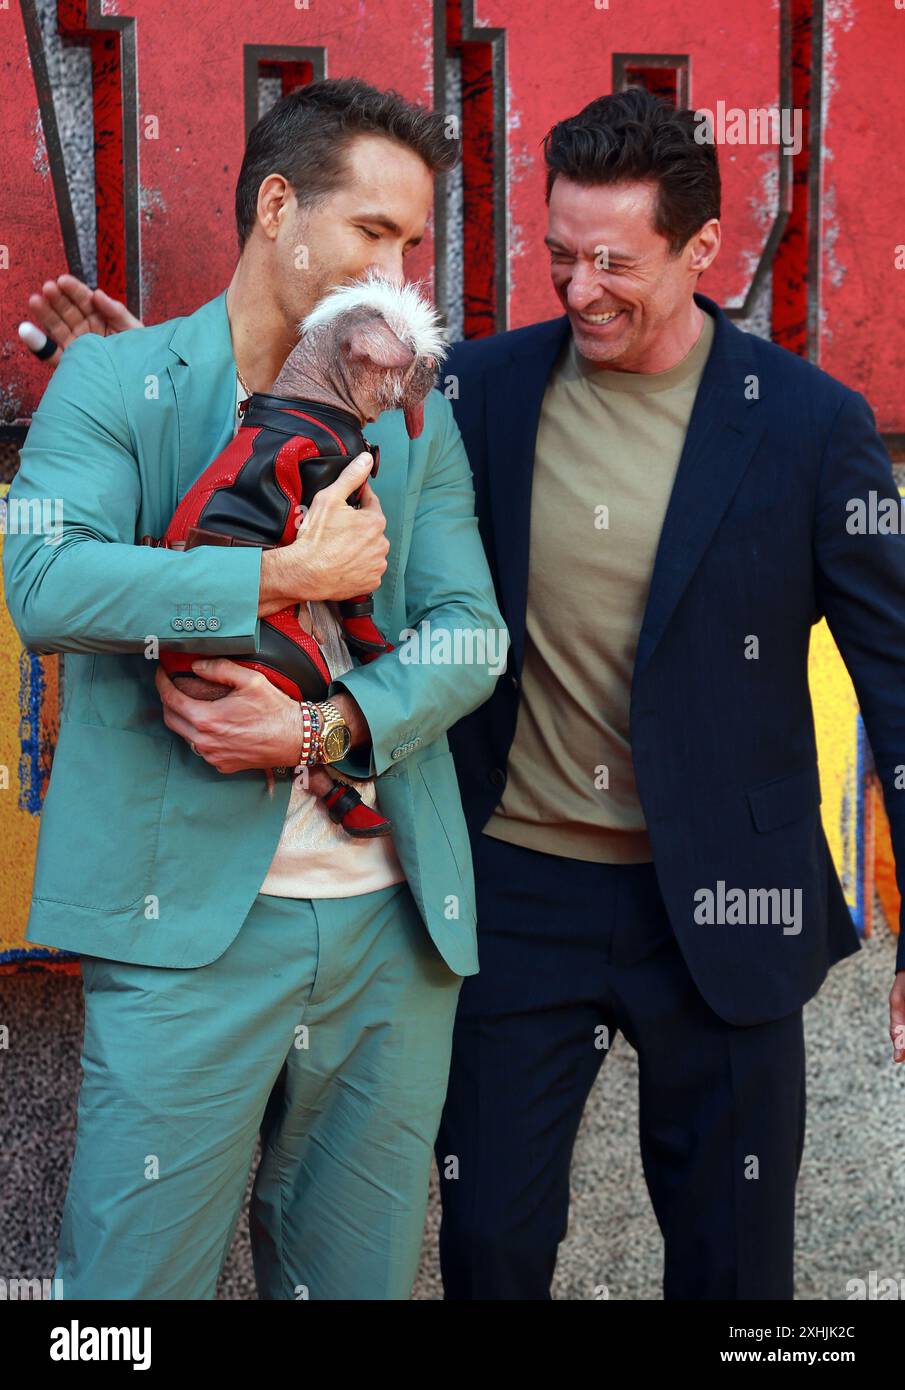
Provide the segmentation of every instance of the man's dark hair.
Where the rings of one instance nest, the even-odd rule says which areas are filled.
[[[649,179],[658,185],[654,222],[655,230],[668,239],[670,254],[676,255],[708,219],[720,217],[721,185],[715,145],[695,138],[695,130],[703,128],[691,110],[677,108],[639,86],[596,99],[578,113],[554,125],[544,139],[547,203],[555,180],[560,175],[582,185],[612,184]]]
[[[256,221],[259,186],[269,174],[279,173],[287,179],[301,205],[310,205],[330,194],[343,183],[347,145],[357,135],[368,134],[380,135],[406,145],[419,156],[434,174],[450,169],[459,157],[459,142],[446,134],[446,117],[405,100],[394,90],[380,91],[356,77],[312,82],[281,99],[259,120],[250,133],[236,187],[235,208],[240,253]]]

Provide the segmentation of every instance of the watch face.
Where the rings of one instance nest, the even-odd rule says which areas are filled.
[[[351,746],[351,734],[346,724],[338,724],[328,730],[323,739],[323,748],[326,759],[330,762],[340,761],[349,751]]]

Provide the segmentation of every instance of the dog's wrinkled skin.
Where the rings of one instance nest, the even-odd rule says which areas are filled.
[[[373,274],[330,293],[302,325],[299,343],[289,355],[272,389],[274,395],[302,397],[341,407],[356,415],[362,424],[375,421],[385,409],[403,408],[408,436],[416,439],[423,429],[424,401],[433,385],[444,350],[429,306],[419,299],[411,286],[399,287]]]
[[[273,387],[272,394],[287,397],[300,397],[340,407],[356,415],[362,424],[375,421],[385,409],[403,408],[407,431],[415,439],[423,429],[423,402],[435,382],[436,359],[417,356],[372,309],[361,309],[343,315],[302,338],[285,363]]]

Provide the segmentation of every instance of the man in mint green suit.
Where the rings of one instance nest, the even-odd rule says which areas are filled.
[[[82,955],[86,1016],[76,1149],[64,1213],[57,1273],[65,1298],[211,1299],[238,1216],[258,1132],[264,1145],[250,1212],[256,1277],[261,1298],[407,1298],[417,1269],[432,1150],[445,1094],[453,1019],[461,978],[478,970],[470,847],[445,730],[491,695],[498,666],[406,661],[397,635],[428,620],[433,633],[494,633],[506,636],[475,521],[470,468],[447,400],[436,390],[427,398],[424,434],[410,442],[398,410],[367,428],[382,457],[368,506],[319,511],[285,552],[203,546],[184,553],[138,545],[142,535],[161,536],[181,496],[235,432],[237,387],[267,391],[295,339],[298,322],[329,286],[373,265],[401,279],[404,255],[423,235],[435,174],[455,157],[440,118],[354,80],[313,84],[283,101],[252,131],[236,194],[241,254],[230,289],[188,317],[110,337],[82,336],[67,349],[36,413],[9,498],[11,512],[53,497],[63,505],[61,534],[9,533],[4,544],[5,599],[22,640],[35,651],[65,653],[64,712],[42,819],[28,938]],[[341,876],[316,898],[261,892],[286,820],[291,783],[279,780],[270,796],[262,768],[298,761],[299,707],[259,675],[223,659],[254,651],[259,617],[293,600],[349,596],[375,585],[375,621],[397,650],[347,671],[329,688],[354,737],[343,772],[373,777],[404,877],[374,891],[348,894]],[[154,659],[160,648],[182,646],[218,660],[207,672],[236,688],[217,704],[190,700],[171,685]],[[368,459],[349,466],[346,494],[368,473]]]

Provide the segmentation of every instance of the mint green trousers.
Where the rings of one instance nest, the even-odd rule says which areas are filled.
[[[96,957],[82,957],[85,1021],[76,1145],[64,1209],[57,1269],[64,1299],[211,1299],[237,1222],[259,1131],[263,1155],[255,1177],[250,1219],[255,1275],[260,1299],[406,1299],[410,1295],[420,1252],[432,1153],[446,1091],[453,1023],[461,978],[448,968],[428,935],[406,882],[358,897],[306,900],[259,895],[228,951],[207,966],[191,969],[144,967]]]

